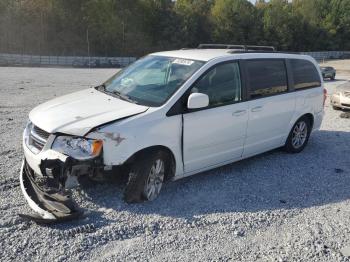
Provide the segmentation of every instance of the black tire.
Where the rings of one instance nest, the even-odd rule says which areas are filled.
[[[333,80],[334,82],[335,78],[335,74],[333,74],[331,78],[331,80]]]
[[[308,117],[304,116],[297,120],[295,124],[293,126],[290,132],[284,147],[284,150],[289,153],[298,153],[302,151],[306,146],[308,142],[310,136],[311,130],[311,125],[310,120]],[[293,134],[297,126],[298,125],[303,122],[304,124],[305,122],[306,130],[306,135],[305,139],[301,145],[297,147],[293,142]]]
[[[167,173],[169,170],[168,166],[169,166],[168,156],[165,152],[161,151],[152,151],[143,153],[136,158],[130,168],[129,176],[128,181],[126,187],[124,191],[124,201],[128,203],[138,203],[149,200],[145,193],[145,188],[149,179],[150,174],[153,166],[158,159],[162,160],[164,164],[164,177],[162,182],[162,186],[164,184]]]
[[[337,111],[341,110],[342,109],[336,106],[332,106],[333,109]]]

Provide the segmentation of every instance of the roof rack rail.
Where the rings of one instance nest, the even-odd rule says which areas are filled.
[[[283,51],[273,51],[257,50],[231,50],[227,52],[231,54],[249,53],[272,53],[289,54],[300,54],[298,55],[302,54],[299,52]]]
[[[266,46],[248,45],[241,45],[223,44],[201,44],[196,48],[201,49],[233,49],[247,51],[272,51],[272,52],[276,51],[275,47],[271,46]]]

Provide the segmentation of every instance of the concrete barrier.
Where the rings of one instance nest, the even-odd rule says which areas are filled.
[[[89,68],[118,68],[125,67],[133,62],[138,58],[134,57],[94,57],[72,56],[43,56],[33,55],[11,54],[0,54],[0,66],[62,66],[66,67]],[[313,57],[318,61],[322,61],[330,59],[350,59],[350,51],[323,51],[321,52],[299,52],[302,54],[309,55]]]
[[[116,68],[124,67],[135,61],[137,59],[134,57],[91,57],[69,56],[44,56],[32,55],[10,54],[0,54],[0,66],[57,66],[74,67],[78,67],[109,68],[107,67]]]

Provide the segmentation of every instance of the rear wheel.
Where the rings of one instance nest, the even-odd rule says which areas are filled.
[[[292,153],[298,153],[302,151],[304,149],[308,142],[311,130],[311,126],[310,121],[307,117],[302,117],[295,123],[289,135],[285,145],[284,148],[287,152]]]
[[[132,165],[130,170],[129,177],[124,193],[124,200],[128,203],[135,203],[145,201],[152,201],[157,198],[160,192],[164,182],[168,164],[168,159],[167,154],[161,151],[151,152],[148,155],[144,154],[136,159]]]
[[[332,106],[333,109],[338,111],[338,110],[342,109],[336,106]]]
[[[331,78],[331,80],[335,80],[335,74],[333,74]]]

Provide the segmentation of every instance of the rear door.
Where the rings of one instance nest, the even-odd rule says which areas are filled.
[[[242,154],[248,118],[248,103],[242,101],[242,87],[239,63],[230,61],[215,66],[205,73],[191,88],[190,93],[203,93],[209,95],[209,107],[189,112],[183,114],[183,144],[185,173],[196,171],[228,161],[241,158]]]
[[[295,107],[295,93],[289,92],[288,85],[287,67],[285,59],[257,59],[253,60],[245,60],[245,66],[248,84],[249,114],[247,133],[243,156],[247,157],[281,146],[284,142],[286,136],[289,132],[289,125],[294,113]]]

